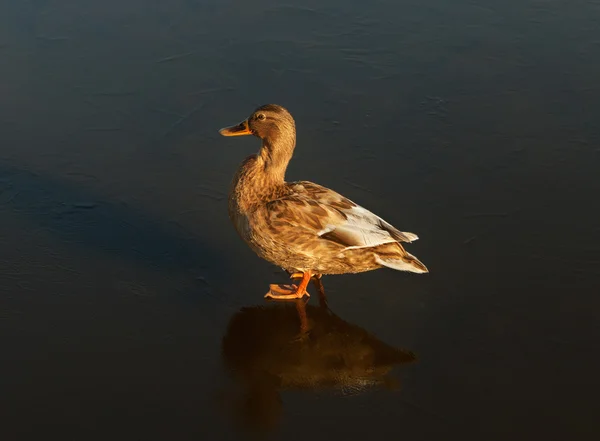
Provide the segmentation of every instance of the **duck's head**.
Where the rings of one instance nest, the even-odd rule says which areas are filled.
[[[282,138],[291,138],[295,139],[295,122],[291,115],[284,107],[274,104],[267,104],[256,109],[247,119],[236,125],[220,129],[219,133],[224,136],[232,136],[253,135],[264,140],[268,140],[272,142]]]

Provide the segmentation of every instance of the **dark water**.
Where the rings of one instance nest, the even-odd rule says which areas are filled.
[[[32,0],[0,3],[0,397],[2,404],[0,435],[3,440],[229,440],[255,433],[286,440],[357,439],[587,440],[599,438],[600,306],[600,3],[596,1],[304,1],[74,1]],[[427,277],[388,271],[325,278],[331,312],[320,309],[314,295],[307,311],[315,330],[310,341],[297,340],[295,307],[267,304],[262,299],[269,283],[284,281],[284,275],[255,256],[237,237],[227,218],[226,198],[229,182],[239,162],[259,147],[256,139],[221,139],[216,129],[244,118],[255,106],[270,102],[286,105],[297,120],[299,144],[287,178],[311,180],[332,187],[405,230],[417,232],[422,239],[409,247],[432,271]]]

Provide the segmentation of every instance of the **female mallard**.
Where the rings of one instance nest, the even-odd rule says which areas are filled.
[[[221,129],[220,134],[224,136],[255,135],[263,141],[258,154],[250,156],[242,163],[234,177],[229,197],[229,214],[238,233],[259,256],[291,273],[293,278],[302,278],[299,285],[272,285],[265,297],[279,299],[294,299],[309,295],[305,289],[312,277],[322,294],[320,276],[326,274],[359,273],[384,267],[418,273],[427,273],[428,269],[416,257],[405,251],[400,242],[411,242],[419,238],[415,234],[400,231],[376,215],[332,190],[307,181],[285,182],[285,172],[295,147],[296,135],[294,119],[286,109],[278,105],[268,104],[258,108],[246,120],[235,126]]]

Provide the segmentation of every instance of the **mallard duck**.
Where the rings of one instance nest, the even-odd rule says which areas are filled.
[[[265,298],[282,299],[296,299],[308,294],[306,288],[312,277],[321,295],[323,290],[320,279],[322,275],[358,273],[386,267],[397,270],[418,273],[428,273],[427,267],[404,249],[401,243],[409,243],[418,239],[417,235],[399,230],[378,216],[331,189],[307,181],[285,182],[285,172],[293,154],[296,142],[295,120],[284,107],[274,104],[267,104],[256,109],[247,119],[236,125],[220,129],[220,135],[227,136],[253,135],[263,140],[259,152],[245,159],[234,176],[229,196],[229,215],[239,235],[260,257],[286,270],[293,279],[301,279],[298,285],[271,284]]]

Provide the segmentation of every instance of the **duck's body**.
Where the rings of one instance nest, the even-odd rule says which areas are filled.
[[[374,214],[332,190],[307,181],[285,182],[285,171],[292,156],[295,145],[295,125],[292,117],[283,107],[271,104],[259,108],[245,121],[237,126],[221,130],[221,134],[228,136],[254,134],[264,141],[258,154],[248,157],[239,168],[233,180],[229,198],[229,214],[238,233],[260,257],[303,279],[301,285],[292,289],[273,286],[268,296],[278,298],[298,298],[306,293],[306,286],[311,277],[331,274],[358,273],[384,267],[419,273],[428,273],[427,268],[415,257],[405,251],[400,242],[410,242],[417,239],[416,235],[400,231]]]

